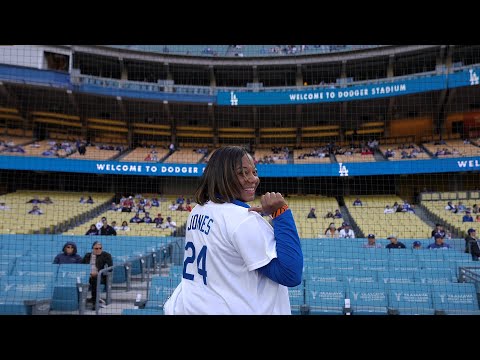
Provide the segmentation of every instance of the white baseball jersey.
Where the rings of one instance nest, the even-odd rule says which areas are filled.
[[[230,203],[218,204],[209,201],[204,206],[196,205],[187,219],[183,277],[181,282],[165,305],[164,314],[291,314],[290,302],[287,287],[278,284],[255,270],[264,266],[277,256],[273,228],[257,212],[248,212],[247,208]]]

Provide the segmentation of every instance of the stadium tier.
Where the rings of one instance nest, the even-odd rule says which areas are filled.
[[[480,273],[477,229],[480,223],[480,45],[13,45],[0,47],[0,315],[165,315],[180,295],[174,291],[181,283],[193,298],[210,294],[185,310],[177,302],[173,310],[200,313],[326,315],[479,315]],[[280,305],[269,307],[266,298],[253,306],[248,281],[259,281],[258,292],[275,286]],[[219,205],[214,219],[209,207],[214,201],[232,203]],[[232,146],[230,157],[217,150]],[[229,165],[238,150],[243,156]],[[256,215],[243,206],[260,210]],[[295,252],[298,238],[302,253]]]

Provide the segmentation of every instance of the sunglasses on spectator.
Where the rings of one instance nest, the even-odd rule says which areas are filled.
[[[98,250],[102,249],[102,247],[96,247],[93,249]]]

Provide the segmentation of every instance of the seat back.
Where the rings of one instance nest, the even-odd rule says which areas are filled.
[[[435,310],[446,314],[467,315],[471,314],[480,315],[480,314],[476,290],[473,283],[454,283],[450,284],[444,284],[433,286],[431,288],[433,300],[433,305]]]
[[[388,301],[389,309],[397,312],[401,315],[433,315],[434,312],[430,288],[428,285],[417,283],[419,284],[389,284],[388,288]]]
[[[351,307],[353,316],[354,315],[387,314],[388,300],[387,292],[384,283],[380,282],[374,283],[350,283],[348,287],[347,296],[350,300]]]
[[[151,278],[151,283],[147,299],[145,306],[146,309],[163,309],[163,305],[173,292],[177,286],[181,281],[181,277],[175,277],[155,276]]]
[[[306,288],[305,286],[306,293],[305,302],[309,308],[310,314],[340,315],[344,314],[345,298],[345,286],[343,282],[332,282],[328,283],[312,282],[306,282]]]

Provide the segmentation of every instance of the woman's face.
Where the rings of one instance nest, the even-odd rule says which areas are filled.
[[[239,200],[245,202],[249,202],[255,200],[255,191],[259,184],[260,180],[258,176],[257,171],[252,159],[249,155],[243,155],[241,167],[236,169],[239,182],[241,186],[239,190],[240,195]]]

